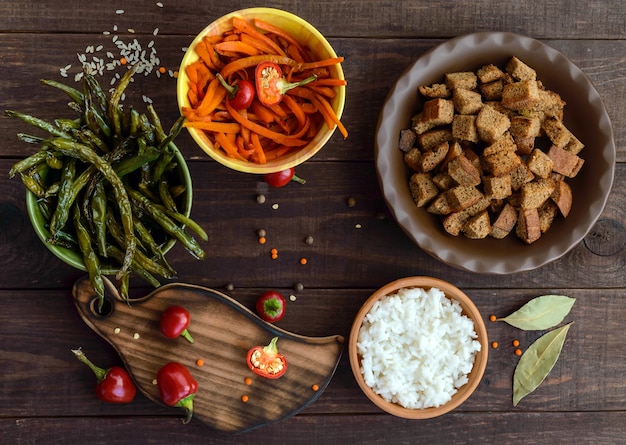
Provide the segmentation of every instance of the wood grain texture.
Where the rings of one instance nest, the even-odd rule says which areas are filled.
[[[169,362],[179,362],[188,368],[198,383],[198,392],[193,401],[193,419],[219,430],[233,432],[242,432],[282,420],[296,414],[315,401],[330,382],[342,353],[344,340],[342,336],[307,337],[285,331],[263,321],[250,310],[225,294],[210,289],[188,284],[176,283],[161,287],[144,297],[131,303],[123,301],[110,281],[106,280],[106,313],[102,315],[96,310],[97,296],[88,278],[78,280],[73,289],[74,302],[85,323],[113,346],[120,355],[139,390],[152,401],[161,404],[156,378],[159,369]],[[278,337],[278,350],[287,360],[287,372],[278,379],[268,379],[257,376],[248,369],[245,356],[252,347],[268,345],[272,337]],[[168,339],[160,332],[159,321],[162,313],[173,304],[183,306],[191,313],[192,321],[188,329],[195,341],[191,343],[184,338]],[[248,376],[253,381],[249,386],[243,381]],[[197,359],[202,359],[206,366],[197,366]],[[245,395],[250,398],[245,404],[241,398]]]

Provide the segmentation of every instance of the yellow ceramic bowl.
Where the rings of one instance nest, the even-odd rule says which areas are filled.
[[[400,417],[410,419],[428,419],[442,415],[460,406],[475,390],[480,382],[485,371],[488,357],[488,339],[485,324],[479,311],[467,295],[455,286],[440,279],[422,276],[417,276],[396,280],[384,286],[373,293],[360,309],[353,323],[350,333],[348,346],[350,363],[353,374],[359,386],[366,396],[377,406],[388,413]],[[357,347],[357,339],[364,319],[377,301],[386,296],[394,293],[403,288],[421,288],[427,291],[432,288],[436,288],[442,291],[446,297],[459,303],[462,309],[462,313],[473,321],[477,339],[480,343],[481,349],[475,356],[473,367],[468,376],[468,382],[457,390],[449,402],[438,407],[419,409],[409,409],[398,404],[387,401],[373,390],[365,381],[361,369],[361,360]]]
[[[219,35],[232,28],[231,21],[235,16],[250,20],[256,18],[266,21],[288,32],[300,42],[308,47],[318,60],[337,57],[336,53],[321,33],[308,22],[288,12],[270,8],[250,8],[233,12],[221,17],[212,23],[197,35],[190,45],[182,60],[177,81],[177,96],[179,108],[190,106],[187,94],[189,80],[184,68],[198,59],[194,49],[198,42],[208,35]],[[223,151],[215,149],[212,143],[202,130],[187,128],[190,134],[203,151],[220,163],[232,169],[243,172],[262,174],[275,172],[299,165],[313,156],[323,147],[333,134],[336,127],[330,128],[326,125],[322,125],[319,132],[310,143],[288,155],[269,161],[265,164],[259,164],[237,160],[226,155]],[[345,86],[337,87],[337,94],[330,104],[338,117],[342,116],[345,100]],[[329,68],[332,77],[344,80],[344,75],[341,66],[337,64]]]

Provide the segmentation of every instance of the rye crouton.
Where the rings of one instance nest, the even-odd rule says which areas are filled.
[[[525,244],[531,244],[539,239],[541,236],[538,208],[523,208],[519,210],[516,230],[516,234]]]
[[[527,65],[518,58],[514,56],[506,63],[505,67],[505,71],[511,75],[515,79],[519,81],[531,80],[534,81],[537,79],[536,71]]]
[[[542,151],[538,149],[534,149],[531,153],[527,161],[528,167],[532,173],[539,177],[544,178],[548,178],[553,170],[554,164],[552,160],[547,154]]]
[[[459,114],[464,115],[469,115],[477,113],[483,105],[481,93],[465,89],[459,88],[453,91],[453,102],[455,111]]]
[[[472,239],[483,239],[487,237],[491,232],[491,226],[489,213],[485,210],[478,214],[471,217],[468,220],[464,225],[462,231],[467,238]]]
[[[476,73],[479,81],[483,84],[490,83],[501,79],[505,76],[502,70],[496,66],[492,64],[482,66]]]
[[[454,116],[454,103],[450,100],[439,98],[425,102],[422,110],[421,121],[426,124],[435,126],[451,124]]]
[[[450,189],[444,193],[448,194],[448,201],[453,212],[457,212],[465,209],[471,206],[485,196],[474,186],[460,185]]]
[[[571,188],[564,180],[560,180],[556,182],[555,188],[551,196],[552,201],[556,204],[561,214],[565,217],[567,217],[571,209],[573,201],[573,196]]]
[[[555,182],[550,178],[540,178],[522,185],[521,190],[521,195],[520,206],[525,209],[530,208],[538,208],[553,194],[555,187]]]
[[[444,78],[446,86],[451,90],[460,89],[475,90],[477,86],[477,77],[475,73],[471,72],[457,72],[453,73],[449,73],[445,74]]]
[[[436,167],[444,160],[448,152],[449,148],[449,142],[444,142],[429,150],[423,151],[420,162],[422,172],[428,172],[432,171]]]
[[[508,116],[496,110],[496,108],[491,105],[484,105],[481,109],[477,116],[476,125],[481,140],[490,143],[494,142],[502,136],[510,127],[510,120]]]
[[[423,207],[435,198],[439,194],[439,190],[432,180],[431,174],[426,173],[416,173],[411,176],[409,184],[411,194],[415,202],[418,207]]]
[[[511,179],[511,175],[505,175],[501,176],[487,176],[483,178],[484,190],[487,197],[498,200],[508,198],[512,194]]]
[[[448,174],[460,185],[478,186],[481,182],[481,178],[480,171],[462,154],[457,156],[448,163]]]
[[[522,110],[529,109],[539,102],[540,98],[539,94],[539,90],[537,86],[537,82],[533,80],[527,80],[504,85],[501,104],[508,109],[517,111]]]
[[[494,177],[509,174],[518,168],[522,163],[521,159],[514,151],[508,150],[501,150],[494,153],[484,156],[484,161],[488,169]]]
[[[513,229],[517,223],[518,217],[518,211],[511,205],[507,203],[500,211],[497,218],[493,223],[491,233],[490,235],[494,238],[499,239],[505,238]]]
[[[434,98],[447,98],[451,96],[451,91],[445,84],[441,83],[436,83],[431,85],[422,85],[418,86],[418,90],[420,94],[421,94],[425,97]]]
[[[577,155],[567,151],[562,148],[552,145],[547,154],[554,163],[553,170],[567,177],[572,178],[576,176],[580,170],[584,162],[584,160]]]
[[[476,115],[468,115],[458,114],[454,116],[452,124],[452,132],[453,138],[462,141],[468,141],[476,144],[480,140],[476,126]]]

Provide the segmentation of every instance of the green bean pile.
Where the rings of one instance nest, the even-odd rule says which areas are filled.
[[[102,304],[104,300],[103,271],[115,270],[120,296],[128,300],[129,280],[131,272],[157,288],[161,284],[157,276],[167,279],[176,278],[176,272],[165,259],[163,246],[171,237],[180,242],[196,259],[203,259],[205,254],[195,237],[184,230],[186,226],[205,242],[208,235],[197,223],[177,209],[177,198],[186,192],[184,184],[175,183],[177,163],[175,157],[178,150],[173,141],[182,129],[183,117],[179,118],[167,134],[163,129],[160,119],[152,105],[146,106],[146,114],[131,108],[127,111],[119,103],[137,68],[133,66],[123,76],[108,97],[93,74],[84,71],[83,91],[52,80],[41,80],[43,84],[60,89],[70,97],[69,108],[79,115],[72,119],[55,119],[53,123],[27,114],[6,110],[5,115],[19,118],[48,134],[46,138],[19,132],[19,140],[40,145],[37,152],[13,165],[9,172],[10,179],[18,174],[27,189],[35,195],[50,232],[47,242],[73,250],[81,254],[92,284]]]

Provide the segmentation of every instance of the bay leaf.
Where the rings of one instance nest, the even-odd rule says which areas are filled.
[[[516,407],[520,400],[534,391],[545,379],[553,368],[559,357],[568,332],[572,322],[559,328],[553,330],[545,334],[534,342],[523,354],[520,358],[515,370],[513,380],[513,405]]]
[[[559,295],[544,295],[533,299],[528,302],[519,309],[508,316],[497,320],[503,321],[513,326],[523,330],[542,330],[549,329],[561,323],[570,311],[575,301],[575,298]]]

